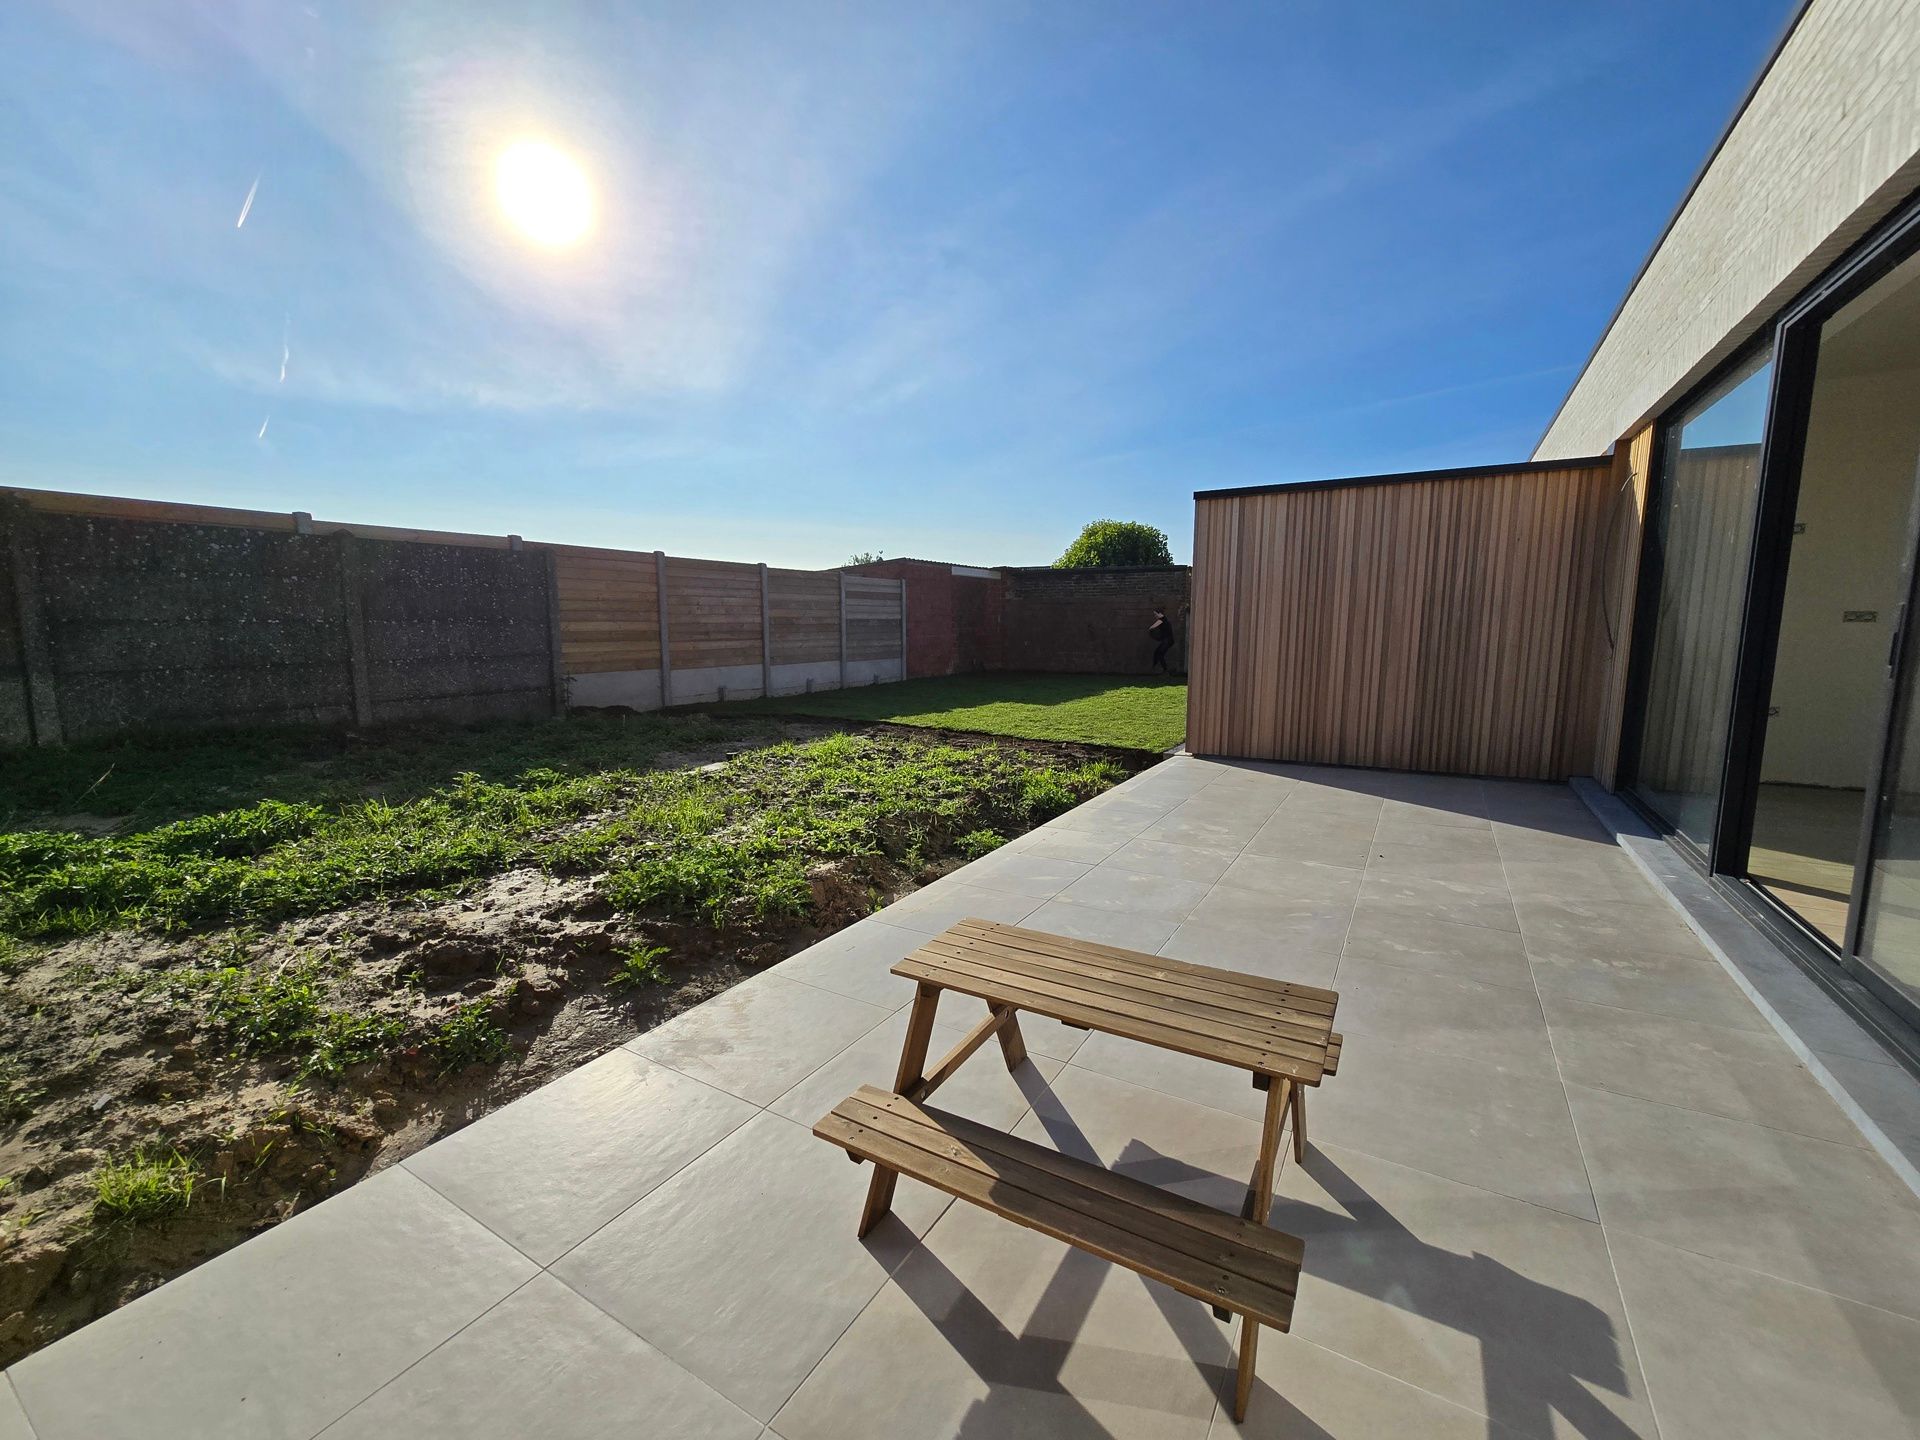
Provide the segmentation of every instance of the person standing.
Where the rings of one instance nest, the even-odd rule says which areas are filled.
[[[1155,645],[1152,660],[1152,669],[1172,675],[1167,658],[1175,640],[1174,628],[1163,609],[1155,606],[1153,622],[1147,630]]]

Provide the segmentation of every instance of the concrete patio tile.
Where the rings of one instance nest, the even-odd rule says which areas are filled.
[[[541,1265],[549,1263],[754,1116],[753,1105],[625,1050],[614,1050],[404,1160],[405,1168]]]
[[[1618,899],[1638,903],[1655,903],[1659,900],[1638,871],[1622,856],[1596,856],[1578,861],[1505,858],[1503,863],[1510,892],[1516,896],[1547,896],[1594,900]]]
[[[1342,959],[1333,984],[1341,996],[1336,1019],[1343,1033],[1364,1032],[1421,1052],[1479,1061],[1510,1072],[1558,1079],[1554,1051],[1538,997],[1533,991],[1370,961],[1349,955]]]
[[[1188,920],[1157,951],[1161,955],[1193,963],[1234,970],[1278,980],[1323,987],[1330,987],[1340,959],[1337,938],[1316,949],[1300,941],[1279,940],[1250,930],[1219,928]]]
[[[1243,853],[1312,861],[1364,870],[1377,826],[1374,822],[1339,819],[1302,821],[1283,810],[1280,815],[1246,841]]]
[[[630,1041],[625,1048],[757,1105],[764,1105],[859,1036],[888,1017],[888,1009],[764,973],[738,985]]]
[[[1307,1257],[1296,1308],[1294,1335],[1481,1414],[1523,1435],[1556,1436],[1556,1412],[1578,1435],[1656,1435],[1640,1366],[1600,1225],[1594,1223],[1332,1145],[1313,1149],[1304,1165],[1287,1165],[1269,1223],[1304,1240]]]
[[[1498,848],[1490,829],[1403,823],[1390,826],[1383,821],[1375,830],[1373,861],[1388,857],[1380,853],[1389,849],[1404,852],[1407,858],[1415,860],[1441,858],[1424,852],[1444,852],[1444,856],[1463,861],[1496,862],[1500,859]]]
[[[1383,838],[1404,838],[1431,833],[1435,829],[1454,828],[1470,834],[1484,835],[1491,843],[1491,822],[1486,818],[1484,800],[1465,800],[1459,803],[1411,803],[1390,798],[1382,806],[1377,833]]]
[[[756,1440],[761,1424],[551,1276],[541,1274],[323,1432],[321,1440],[525,1440],[596,1440],[624,1433],[648,1433],[697,1440]]]
[[[10,1381],[0,1377],[0,1440],[37,1440],[15,1395]]]
[[[966,884],[1038,899],[1051,898],[1093,870],[1091,864],[1015,851],[1009,852],[1003,848],[969,864],[958,874]]]
[[[1069,1064],[1039,1096],[1013,1133],[1224,1210],[1237,1212],[1258,1154],[1261,1127],[1253,1120]]]
[[[862,1085],[892,1089],[909,1017],[902,1012],[854,1042],[773,1102],[769,1109],[809,1128],[834,1106]],[[1028,1093],[1041,1087],[1057,1073],[1064,1061],[1043,1056],[1028,1045],[1028,1062],[1019,1074],[1008,1072],[998,1040],[989,1040],[928,1100],[930,1104],[999,1129],[1010,1128],[1029,1107]],[[929,1057],[929,1065],[945,1054],[987,1012],[981,1002],[954,992],[942,996]],[[1030,1019],[1041,1018],[1021,1015],[1023,1039]]]
[[[1613,1007],[1591,1005],[1549,994],[1543,1000],[1562,1074],[1567,1081],[1856,1146],[1866,1144],[1858,1129],[1780,1039],[1770,1032],[1736,1029]]]
[[[967,1204],[954,1205],[780,1412],[774,1424],[783,1440],[947,1440],[953,1436],[1040,1437],[1061,1440],[1203,1440],[1231,1354],[1225,1331],[1200,1302]]]
[[[1797,1440],[1813,1436],[1844,1436],[1851,1440],[1906,1440],[1920,1430],[1920,1322],[1626,1234],[1611,1235],[1614,1262],[1637,1337],[1664,1440],[1711,1440],[1728,1435],[1750,1440]]]
[[[1022,922],[1025,927],[1058,935],[1152,953],[1171,936],[1178,922],[1172,919],[1075,902],[1063,897],[1047,903]]]
[[[1152,917],[1178,924],[1212,888],[1208,883],[1145,874],[1104,865],[1072,883],[1061,892],[1059,898],[1071,904]]]
[[[1264,1116],[1265,1093],[1253,1089],[1249,1073],[1214,1062],[1105,1034],[1092,1034],[1074,1056],[1073,1066],[1259,1122]]]
[[[1004,849],[1012,852],[1074,861],[1089,865],[1098,864],[1127,844],[1130,837],[1116,834],[1100,835],[1078,830],[1056,828],[1051,825],[1010,842]]]
[[[932,934],[940,933],[961,919],[976,918],[1019,924],[1043,903],[1040,899],[958,882],[938,885],[904,898],[881,912],[887,923]]]
[[[1358,895],[1363,872],[1351,868],[1285,857],[1243,854],[1230,865],[1218,883],[1241,889],[1255,891],[1275,898],[1327,905],[1351,905]]]
[[[1698,958],[1708,954],[1694,933],[1671,908],[1649,895],[1645,904],[1615,897],[1585,899],[1517,893],[1512,897],[1522,931],[1535,954],[1610,954],[1622,948],[1660,952]]]
[[[1199,847],[1145,840],[1133,840],[1121,846],[1101,863],[1106,867],[1143,874],[1211,884],[1219,879],[1236,858],[1235,850],[1209,850]]]
[[[1178,809],[1164,819],[1137,832],[1137,837],[1162,843],[1181,844],[1212,850],[1242,850],[1267,822],[1261,819],[1226,816],[1184,816]]]
[[[1577,862],[1601,856],[1618,857],[1620,851],[1612,836],[1600,828],[1589,813],[1564,817],[1542,818],[1524,823],[1495,820],[1492,825],[1495,841],[1504,858],[1514,860]]]
[[[1271,896],[1261,892],[1218,884],[1193,910],[1187,921],[1212,928],[1249,931],[1276,945],[1293,946],[1314,951],[1337,951],[1342,943],[1354,909],[1351,903],[1316,903]]]
[[[850,1164],[845,1154],[786,1118],[766,1112],[637,1204],[554,1265],[553,1273],[734,1403],[765,1421],[783,1404],[947,1204],[948,1197],[911,1182],[900,1183],[892,1212],[863,1242],[854,1235],[872,1167]]]
[[[1237,1435],[1262,1440],[1356,1440],[1366,1437],[1417,1436],[1424,1440],[1507,1440],[1515,1433],[1490,1423],[1482,1415],[1293,1335],[1263,1331],[1256,1360],[1256,1378],[1245,1423],[1233,1422],[1226,1391],[1209,1433],[1209,1440],[1230,1440]]]
[[[1603,1221],[1610,1231],[1622,1230],[1914,1318],[1920,1318],[1920,1202],[1873,1152],[1571,1084],[1568,1094]]]
[[[1070,831],[1120,839],[1130,838],[1163,821],[1169,811],[1159,805],[1144,804],[1123,810],[1116,807],[1098,809],[1082,805],[1049,822],[1049,829]]]
[[[1595,957],[1546,954],[1530,950],[1530,957],[1536,985],[1542,996],[1556,995],[1573,1000],[1689,1019],[1706,1024],[1771,1033],[1769,1025],[1741,990],[1709,955],[1690,958],[1654,951],[1636,951],[1623,946],[1618,952]]]
[[[1407,876],[1445,881],[1492,890],[1504,890],[1508,886],[1505,869],[1497,854],[1489,845],[1483,853],[1471,848],[1428,844],[1415,844],[1398,840],[1376,838],[1369,854],[1367,873],[1387,877]]]
[[[9,1372],[39,1440],[149,1440],[161,1436],[191,1436],[198,1440],[305,1440],[534,1276],[535,1265],[402,1168],[372,1177],[17,1363]]]
[[[1533,974],[1521,936],[1516,932],[1446,922],[1404,907],[1375,905],[1364,902],[1357,903],[1343,952],[1348,956],[1533,991]]]
[[[1407,875],[1382,875],[1369,870],[1360,889],[1360,903],[1383,908],[1396,908],[1446,922],[1513,931],[1520,929],[1512,901],[1504,887],[1494,888],[1457,881]]]
[[[1348,1033],[1338,1077],[1307,1094],[1308,1143],[1345,1147],[1589,1220],[1598,1215],[1563,1091],[1535,1074],[1510,1073],[1484,1063],[1420,1051],[1369,1033]]]
[[[891,923],[884,915],[872,916],[830,936],[772,967],[771,973],[891,1010],[910,1004],[914,991],[913,982],[891,974],[891,967],[927,940],[925,933]]]

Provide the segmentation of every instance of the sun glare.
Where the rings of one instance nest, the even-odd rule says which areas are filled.
[[[495,166],[495,192],[503,213],[523,234],[542,246],[563,247],[576,243],[591,230],[595,213],[594,195],[586,173],[570,155],[546,142],[528,139],[514,142],[501,152]]]

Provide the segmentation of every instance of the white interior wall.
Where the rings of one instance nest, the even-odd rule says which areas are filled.
[[[1816,383],[1796,520],[1807,528],[1794,539],[1771,703],[1779,711],[1768,723],[1762,770],[1764,781],[1835,787],[1863,786],[1876,733],[1889,640],[1900,600],[1900,577],[1920,439],[1920,367],[1867,374],[1829,373],[1824,365]],[[1874,623],[1844,622],[1843,611],[1878,611]]]

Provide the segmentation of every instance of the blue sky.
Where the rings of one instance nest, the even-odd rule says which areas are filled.
[[[1159,524],[1186,558],[1193,489],[1503,460],[1527,455],[1644,253],[1784,23],[1790,0],[1563,4],[1300,3],[612,4],[22,3],[0,13],[0,482],[803,565],[830,565],[868,548],[990,565],[1050,562],[1087,519],[1110,516]],[[599,218],[577,247],[542,251],[511,230],[492,199],[492,159],[523,136],[573,153],[594,185]]]

